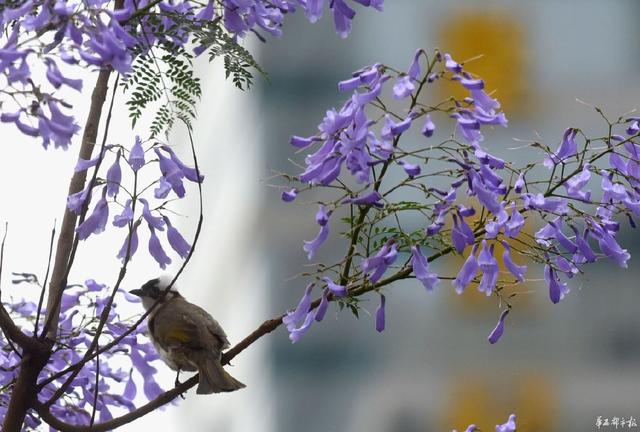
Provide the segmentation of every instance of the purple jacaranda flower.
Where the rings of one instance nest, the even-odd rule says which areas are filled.
[[[79,157],[74,170],[76,172],[84,171],[97,165],[103,158],[106,151],[114,146],[110,145],[106,145],[102,151],[92,159],[86,160]]]
[[[133,256],[137,250],[139,241],[138,240],[138,231],[137,233],[138,224],[134,224],[132,230],[131,237],[131,241],[128,234],[125,238],[123,244],[116,257],[124,261],[127,255],[127,250],[129,250],[129,258],[133,257]]]
[[[572,228],[575,234],[575,242],[578,249],[580,255],[584,260],[586,262],[590,263],[596,261],[597,257],[595,253],[589,244],[587,239],[587,235],[588,231],[586,229],[583,236],[581,236],[577,228],[572,226]]]
[[[321,226],[325,226],[328,223],[331,212],[327,211],[325,206],[323,205],[319,205],[319,208],[315,216],[316,223]]]
[[[613,168],[617,170],[624,175],[628,175],[627,163],[625,162],[619,154],[612,150],[609,156],[609,165]]]
[[[627,192],[623,184],[617,183],[612,183],[611,178],[609,173],[605,171],[601,171],[600,175],[602,176],[601,186],[604,193],[603,196],[603,201],[608,202],[625,201],[628,197]]]
[[[630,256],[626,249],[622,249],[616,240],[614,236],[605,229],[594,223],[590,234],[597,239],[601,251],[606,255],[617,263],[620,267],[625,268],[627,267],[627,261],[629,260]]]
[[[423,285],[427,291],[432,291],[440,282],[437,274],[429,271],[427,258],[422,253],[419,246],[411,246],[412,257],[411,261],[413,272],[415,276]]]
[[[154,226],[148,223],[150,233],[150,237],[148,245],[148,249],[151,255],[156,261],[162,269],[165,269],[168,264],[171,264],[172,260],[168,257],[161,244],[155,232]]]
[[[376,315],[375,324],[376,331],[380,332],[384,331],[386,323],[385,311],[386,297],[382,294],[380,294],[380,303],[376,311]]]
[[[321,301],[316,310],[315,319],[318,322],[322,321],[325,315],[328,308],[328,298],[329,290],[325,289],[322,294]]]
[[[516,193],[520,193],[524,190],[525,184],[524,176],[524,172],[521,172],[518,177],[514,185],[514,189]]]
[[[543,210],[551,213],[562,214],[567,214],[569,209],[566,200],[562,198],[545,198],[542,193],[534,194],[526,193],[521,195],[526,208],[538,210]]]
[[[451,239],[455,249],[460,254],[464,251],[465,247],[474,243],[475,239],[473,232],[470,228],[465,222],[463,217],[460,217],[460,222],[458,222],[458,217],[454,214],[452,214],[453,222],[453,227],[451,231]]]
[[[327,288],[334,296],[339,297],[343,297],[347,295],[347,290],[346,286],[341,285],[337,284],[327,277],[323,277],[322,280],[327,284]]]
[[[462,66],[458,63],[452,59],[451,55],[449,53],[445,53],[444,55],[445,63],[445,67],[452,72],[458,73],[462,72]]]
[[[74,213],[80,214],[85,203],[89,197],[90,193],[92,189],[92,185],[90,181],[86,188],[76,193],[72,194],[67,197],[67,208]]]
[[[143,205],[143,217],[147,223],[155,229],[162,231],[164,230],[164,222],[161,216],[153,216],[151,212],[149,204],[147,200],[143,198],[138,199]]]
[[[132,147],[129,155],[128,162],[135,173],[145,164],[144,151],[140,137],[136,136],[134,145]]]
[[[321,226],[318,234],[313,240],[309,241],[304,241],[304,245],[303,248],[306,253],[307,251],[307,256],[309,260],[313,259],[317,251],[327,239],[329,234],[329,229],[328,225]]]
[[[131,349],[129,354],[133,365],[144,378],[143,391],[146,397],[151,401],[163,393],[163,391],[153,377],[157,371],[150,363],[147,359],[142,356],[141,352],[137,349]]]
[[[402,166],[404,170],[410,178],[413,178],[420,175],[421,171],[421,167],[420,166],[416,164],[412,164],[402,160],[398,160],[398,164]]]
[[[376,254],[362,261],[361,266],[362,271],[367,274],[370,282],[375,283],[380,279],[388,267],[394,262],[397,257],[397,247],[394,239],[389,239]]]
[[[456,119],[457,123],[457,132],[469,143],[477,143],[484,140],[483,136],[480,130],[480,123],[472,114],[469,110],[461,110],[451,115],[451,117]]]
[[[382,196],[376,191],[372,191],[360,197],[349,198],[342,201],[343,204],[350,203],[358,205],[373,205],[377,207],[381,207],[384,205],[378,201],[382,200]]]
[[[411,114],[406,118],[398,123],[396,123],[392,120],[389,115],[385,115],[385,123],[381,131],[381,136],[384,138],[390,139],[393,137],[399,136],[410,128],[413,118]]]
[[[558,242],[568,253],[574,253],[578,250],[576,244],[571,241],[562,231],[562,219],[557,219],[548,223],[553,227],[553,236]]]
[[[333,14],[335,29],[338,34],[341,38],[346,38],[350,32],[351,28],[351,21],[355,16],[355,11],[347,5],[347,3],[343,0],[332,0],[333,8]]]
[[[132,208],[132,202],[130,198],[125,204],[123,211],[120,215],[115,215],[113,221],[113,225],[117,227],[123,227],[133,220],[133,216],[134,216]]]
[[[302,337],[308,330],[315,319],[315,314],[313,310],[307,313],[303,322],[300,326],[291,330],[290,331],[289,339],[294,343],[298,342]]]
[[[320,138],[314,136],[312,137],[306,137],[308,138],[297,136],[292,136],[290,139],[290,144],[295,147],[298,148],[303,148],[307,147],[317,141],[320,141]]]
[[[511,414],[507,422],[501,425],[496,425],[496,432],[516,432],[516,427],[517,427],[515,422],[516,416],[513,414]]]
[[[287,328],[291,332],[295,327],[297,322],[301,321],[305,315],[309,312],[311,304],[311,294],[314,284],[310,282],[305,289],[304,295],[299,302],[295,310],[286,312],[288,313],[283,317],[283,323]]]
[[[197,183],[203,183],[204,177],[201,173],[199,176],[196,169],[188,166],[178,157],[171,147],[167,146],[162,146],[161,149],[166,152],[170,155],[171,159],[179,168],[182,172],[185,178],[192,182]]]
[[[549,294],[550,298],[553,303],[558,303],[569,291],[567,285],[559,280],[555,271],[552,267],[547,264],[544,268],[544,277],[546,282],[549,287]]]
[[[575,175],[571,177],[565,182],[564,186],[569,197],[583,201],[588,202],[590,201],[591,193],[590,191],[582,191],[582,189],[589,181],[591,176],[590,169],[591,165],[587,163],[584,165],[583,169],[580,173]]]
[[[421,131],[424,136],[428,138],[429,137],[430,137],[434,134],[436,127],[431,118],[429,114],[427,114],[425,118],[425,122],[423,126]]]
[[[185,196],[185,190],[182,179],[184,178],[184,173],[173,160],[164,156],[159,149],[155,148],[154,150],[159,160],[160,171],[167,182],[171,184],[173,190],[178,197],[181,198]]]
[[[579,273],[579,270],[575,264],[571,262],[563,256],[556,256],[556,265],[559,271],[565,274],[568,278],[572,278],[575,275]]]
[[[154,190],[154,197],[158,199],[165,199],[171,191],[172,189],[172,185],[168,182],[164,176],[161,176],[158,180],[158,185]]]
[[[57,102],[49,99],[47,105],[50,112],[50,118],[46,117],[41,108],[38,113],[38,128],[40,136],[43,140],[43,145],[46,149],[52,140],[56,148],[61,148],[66,149],[69,145],[73,136],[81,129],[76,123],[72,116],[65,115],[60,109]]]
[[[103,190],[101,199],[97,202],[91,215],[84,220],[76,229],[76,232],[80,240],[84,240],[92,234],[98,234],[104,231],[108,218],[109,212],[106,197],[106,185]]]
[[[107,196],[115,196],[119,192],[120,184],[122,176],[120,165],[120,158],[121,154],[120,150],[116,153],[116,158],[114,162],[107,172],[106,178],[107,184]]]
[[[92,292],[98,292],[103,290],[106,286],[105,284],[101,284],[97,282],[93,279],[87,279],[84,283],[88,290]]]
[[[482,277],[478,289],[480,292],[484,292],[488,296],[490,296],[494,289],[498,278],[499,266],[493,254],[494,250],[494,244],[487,248],[486,240],[482,240],[482,248],[477,261],[479,267],[482,272]]]
[[[510,251],[510,245],[505,241],[501,241],[504,248],[504,251],[502,255],[502,259],[504,264],[507,269],[512,275],[516,277],[519,282],[524,282],[524,276],[527,270],[527,265],[518,265],[513,262]]]
[[[401,75],[396,81],[393,87],[393,94],[396,99],[403,99],[411,95],[414,90],[415,90],[415,86],[412,81],[411,77],[407,75]]]
[[[418,81],[422,72],[421,73],[420,59],[423,54],[425,54],[424,50],[420,49],[415,52],[412,62],[407,73],[410,78],[415,81]]]
[[[458,294],[462,294],[465,288],[472,282],[476,275],[478,271],[479,266],[475,255],[477,251],[478,246],[476,243],[473,247],[469,255],[465,261],[456,277],[452,283],[455,289]]]
[[[61,72],[58,67],[54,60],[46,57],[45,61],[47,68],[46,76],[49,81],[56,89],[60,88],[63,84],[73,88],[78,91],[82,91],[82,84],[83,84],[81,79],[73,79],[65,77]]]
[[[505,227],[509,220],[508,214],[505,210],[498,214],[498,215],[495,219],[490,221],[486,223],[485,228],[485,233],[486,231],[485,238],[488,239],[492,239],[497,237],[501,229]]]
[[[310,327],[313,321],[317,315],[311,309],[311,294],[314,284],[312,283],[306,287],[305,292],[298,305],[294,311],[289,311],[283,318],[283,322],[289,332],[289,339],[294,343],[298,342]],[[300,326],[296,327],[299,322],[304,319]]]
[[[490,334],[487,339],[490,344],[495,344],[500,339],[503,334],[504,330],[504,324],[506,317],[511,309],[505,309],[500,316],[497,324]]]
[[[282,201],[286,202],[290,202],[294,201],[297,195],[298,191],[296,188],[293,188],[288,190],[284,190],[281,195],[281,197]]]
[[[185,258],[187,257],[191,249],[191,246],[171,223],[168,217],[164,216],[163,215],[163,219],[166,224],[167,228],[167,238],[169,243],[172,248],[180,257]]]
[[[629,124],[629,125],[626,130],[626,133],[631,136],[633,135],[637,135],[640,131],[640,125],[639,121],[635,120]]]
[[[576,155],[577,153],[577,144],[575,140],[577,130],[573,128],[569,128],[565,130],[561,144],[557,151],[548,155],[543,164],[549,168],[550,168],[566,159]]]

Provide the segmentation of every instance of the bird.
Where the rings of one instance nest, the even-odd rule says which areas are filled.
[[[179,376],[181,371],[199,372],[199,382],[196,394],[207,394],[236,391],[246,386],[224,370],[221,363],[222,352],[230,346],[226,334],[220,325],[210,314],[200,307],[187,301],[177,290],[175,284],[167,291],[171,278],[165,276],[149,280],[139,289],[130,290],[130,294],[140,297],[145,310],[151,310],[147,320],[149,336],[159,355],[168,366],[177,372],[175,384],[180,385]]]

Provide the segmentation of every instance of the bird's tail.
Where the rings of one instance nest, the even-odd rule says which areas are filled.
[[[196,391],[197,394],[207,394],[225,392],[230,392],[247,387],[243,383],[237,380],[227,373],[217,359],[211,358],[210,357],[199,363],[200,363],[199,372],[199,384]]]

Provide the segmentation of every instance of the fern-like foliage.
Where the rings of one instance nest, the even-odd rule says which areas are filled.
[[[155,103],[160,103],[151,125],[150,132],[151,138],[170,131],[174,124],[176,119],[181,119],[189,128],[196,115],[196,104],[202,93],[199,78],[194,76],[192,60],[192,55],[183,49],[172,45],[162,45],[138,56],[134,64],[132,73],[125,79],[122,85],[125,92],[131,93],[127,104],[133,127],[143,114],[144,109]]]
[[[266,74],[248,50],[241,46],[234,37],[225,30],[219,19],[208,21],[202,21],[174,13],[164,13],[162,17],[169,17],[172,25],[169,29],[165,27],[166,20],[159,20],[159,14],[139,18],[151,20],[155,25],[150,26],[154,41],[159,41],[152,47],[139,47],[132,71],[123,81],[122,88],[129,96],[127,104],[133,128],[149,106],[157,106],[150,130],[150,139],[169,132],[177,120],[181,120],[190,129],[196,114],[196,105],[202,93],[200,81],[195,75],[193,69],[193,54],[171,42],[171,38],[190,35],[193,44],[197,49],[208,52],[210,62],[219,57],[223,59],[226,78],[231,78],[235,86],[242,90],[250,88],[255,81],[251,70],[256,70],[266,78]]]

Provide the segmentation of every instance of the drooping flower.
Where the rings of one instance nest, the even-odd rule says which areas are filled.
[[[552,267],[547,264],[544,268],[544,277],[547,284],[549,288],[549,294],[550,298],[553,303],[558,303],[569,291],[567,285],[559,280],[555,271]]]
[[[138,240],[138,234],[137,232],[138,224],[134,224],[132,233],[131,234],[131,239],[129,242],[129,235],[126,236],[122,246],[117,255],[117,258],[124,260],[127,255],[127,250],[129,250],[129,257],[133,257],[133,256],[137,250],[139,241]]]
[[[328,308],[328,296],[329,290],[325,289],[322,294],[321,301],[317,309],[316,308],[315,320],[318,322],[322,321],[325,315]]]
[[[104,231],[108,219],[109,213],[106,197],[106,185],[103,190],[101,199],[97,202],[91,215],[88,217],[76,228],[76,232],[80,240],[84,240],[92,234],[98,234]]]
[[[411,247],[412,258],[411,261],[413,272],[416,277],[423,285],[427,291],[431,291],[441,282],[437,274],[429,271],[427,258],[422,253],[419,246],[416,245]]]
[[[464,290],[471,282],[475,277],[479,269],[478,262],[475,255],[477,251],[478,246],[479,245],[475,244],[472,249],[469,255],[465,261],[456,277],[452,283],[455,289],[458,294],[462,294]]]
[[[409,177],[409,178],[413,178],[420,175],[421,171],[421,167],[420,166],[416,164],[412,164],[402,160],[398,160],[398,164],[402,166],[404,170]]]
[[[113,221],[113,225],[117,227],[123,227],[133,220],[134,214],[132,208],[132,202],[130,198],[125,204],[123,211],[120,215],[115,215]]]
[[[497,324],[490,334],[487,339],[490,344],[495,344],[500,339],[503,334],[504,330],[504,324],[506,317],[511,309],[505,309],[500,316]]]
[[[148,249],[151,255],[156,261],[162,269],[165,269],[167,265],[171,264],[172,260],[168,257],[161,244],[155,232],[154,226],[148,222],[148,225],[150,233],[150,237],[148,245]]]
[[[487,248],[486,240],[482,240],[482,248],[477,260],[479,268],[482,272],[482,277],[478,289],[480,292],[484,292],[487,296],[491,295],[497,282],[499,269],[497,261],[493,255],[494,249],[494,244]]]
[[[298,192],[296,188],[293,188],[288,190],[284,190],[281,195],[281,197],[282,201],[286,202],[290,202],[294,201],[296,197]]]
[[[422,129],[422,133],[426,138],[430,137],[434,134],[436,127],[431,118],[429,114],[427,114],[425,118],[425,122]]]
[[[527,270],[527,265],[518,265],[513,262],[510,251],[510,245],[505,241],[501,241],[504,248],[504,251],[502,255],[502,259],[505,266],[513,276],[515,276],[520,282],[524,282],[524,276]]]
[[[155,229],[162,231],[164,230],[164,220],[159,216],[153,216],[148,201],[143,198],[138,199],[143,205],[143,212],[142,214],[145,221]]]
[[[163,215],[163,219],[166,224],[167,228],[167,239],[169,243],[172,248],[180,257],[185,258],[187,257],[191,249],[191,245],[187,242],[177,229],[172,225],[168,217],[164,216]]]
[[[394,239],[389,239],[376,254],[362,261],[361,266],[363,272],[368,275],[369,281],[373,283],[377,282],[382,276],[388,267],[394,262],[397,257],[397,248]]]
[[[119,192],[122,175],[120,165],[120,158],[121,154],[120,150],[116,153],[116,158],[114,162],[107,172],[106,178],[107,184],[107,196],[115,196]]]
[[[411,77],[407,75],[401,75],[396,81],[393,87],[393,94],[396,99],[403,99],[411,95],[414,90],[415,90],[415,86],[412,81]]]

